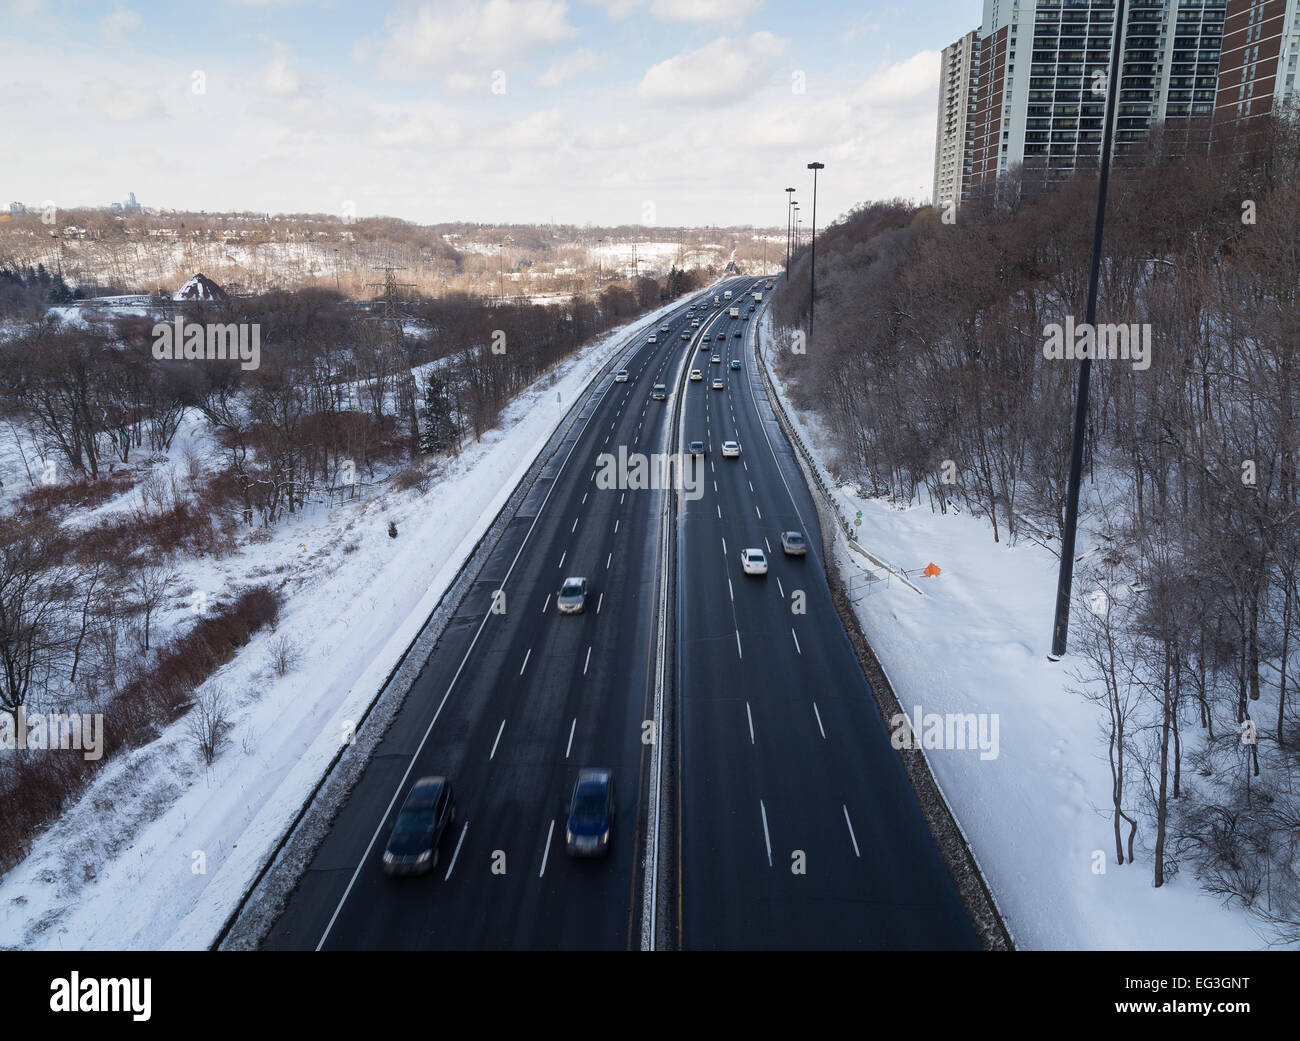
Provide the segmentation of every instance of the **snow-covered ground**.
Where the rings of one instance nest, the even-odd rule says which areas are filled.
[[[601,337],[509,405],[500,426],[446,465],[427,492],[386,490],[345,506],[311,508],[275,526],[268,542],[254,542],[242,531],[231,556],[183,563],[184,594],[160,623],[164,627],[191,606],[195,590],[217,600],[230,590],[260,581],[283,586],[288,599],[276,632],[263,631],[199,691],[226,690],[233,708],[231,742],[209,770],[202,765],[182,718],[156,741],[107,763],[83,795],[35,845],[30,855],[0,881],[0,947],[55,949],[176,949],[208,946],[342,742],[350,722],[360,716],[572,403],[630,334],[657,324],[672,304]],[[193,420],[179,432],[172,453],[178,465],[205,441]],[[298,666],[279,678],[271,666],[272,649],[284,637],[299,653]],[[398,526],[396,540],[386,534],[390,520]]]
[[[841,514],[848,519],[863,511],[858,543],[887,565],[912,573],[935,562],[942,572],[934,579],[908,574],[921,594],[896,577],[870,585],[866,576],[881,573],[838,536],[834,562],[852,591],[859,621],[906,712],[995,714],[998,720],[998,756],[982,759],[979,750],[929,749],[925,753],[940,787],[969,840],[1018,946],[1025,949],[1257,949],[1269,939],[1246,911],[1229,909],[1202,891],[1190,870],[1156,890],[1148,857],[1117,867],[1109,813],[1111,784],[1099,709],[1065,688],[1081,686],[1069,656],[1056,665],[1048,662],[1058,559],[1041,547],[1023,541],[1013,549],[994,542],[988,522],[964,515],[939,515],[926,505],[901,508],[877,499],[860,498],[847,486],[836,491]],[[784,381],[772,370],[787,411],[833,487],[824,456],[815,448],[831,443],[814,414],[796,412],[786,395]],[[771,315],[765,311],[760,330],[766,344],[773,345]],[[1080,530],[1080,553],[1089,548],[1086,532]],[[1106,873],[1093,872],[1099,858]]]

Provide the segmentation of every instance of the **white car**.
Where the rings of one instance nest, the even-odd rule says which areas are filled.
[[[629,381],[630,375],[628,370],[619,370],[615,376],[615,383],[625,383]]]
[[[712,382],[712,389],[716,391],[720,391],[724,389],[724,384],[722,380],[715,378]]]
[[[653,344],[657,343],[657,337],[654,335],[649,335],[647,343],[649,344]]]
[[[670,327],[667,325],[661,325],[659,331],[663,333],[667,333],[670,331]]]
[[[722,450],[722,454],[724,458],[738,458],[740,455],[740,447],[737,441],[723,441]]]
[[[701,381],[703,378],[701,370],[697,369],[693,369],[689,377],[691,381]]]
[[[767,571],[767,562],[762,550],[755,548],[747,548],[740,551],[742,567],[745,574],[756,575],[765,575]]]
[[[693,328],[698,328],[701,324],[699,319],[694,319],[691,324]]]
[[[716,364],[720,364],[721,360],[720,355],[714,354],[711,358],[711,363]]]

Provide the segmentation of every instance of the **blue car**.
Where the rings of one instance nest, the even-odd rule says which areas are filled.
[[[614,785],[612,771],[605,768],[584,768],[579,771],[571,799],[566,830],[566,849],[570,856],[599,856],[608,854],[615,813]]]

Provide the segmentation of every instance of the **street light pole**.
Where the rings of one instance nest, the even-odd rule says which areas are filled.
[[[796,189],[791,186],[784,190],[787,192],[787,222],[786,277],[788,282],[791,253],[791,233],[792,217],[793,195]]]
[[[815,264],[816,230],[817,175],[819,170],[824,169],[824,164],[819,162],[808,163],[808,169],[812,170],[814,174],[811,253],[810,286],[810,306],[809,339],[812,339],[814,327],[815,301]]]
[[[1059,660],[1066,653],[1078,515],[1078,510],[1089,392],[1091,357],[1081,359],[1072,436],[1072,445],[1052,644],[1049,660]],[[1114,35],[1107,94],[1099,183],[1085,321],[1088,328],[1095,328],[1098,289],[1112,147],[1114,116],[1121,71],[1125,0],[1117,0]]]

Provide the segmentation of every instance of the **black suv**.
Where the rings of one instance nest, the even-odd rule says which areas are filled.
[[[455,819],[454,799],[451,784],[443,777],[431,776],[418,779],[407,797],[397,818],[383,855],[384,870],[389,874],[422,874],[438,864],[438,844],[445,830]]]

